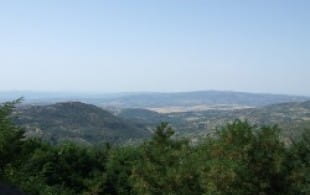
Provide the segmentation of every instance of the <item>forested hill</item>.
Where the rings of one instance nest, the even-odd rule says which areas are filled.
[[[78,142],[91,143],[111,142],[115,143],[144,138],[150,134],[149,132],[137,124],[120,118],[100,108],[93,105],[76,102],[67,102],[65,103],[60,103],[44,106],[23,106],[18,109],[15,121],[16,124],[26,128],[28,135],[34,135],[56,142],[64,140],[73,140]]]

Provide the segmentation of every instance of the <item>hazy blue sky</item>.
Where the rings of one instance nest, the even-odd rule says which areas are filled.
[[[139,1],[131,0],[116,1],[68,0],[19,0],[2,0],[0,6],[0,90],[78,91],[99,92],[134,91],[179,91],[211,89],[310,95],[310,0],[305,0],[225,0],[174,0],[143,0]]]

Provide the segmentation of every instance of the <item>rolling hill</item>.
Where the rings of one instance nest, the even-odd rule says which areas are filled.
[[[151,130],[161,122],[169,122],[180,136],[198,137],[202,135],[208,134],[220,126],[236,119],[247,120],[252,124],[265,125],[271,125],[278,124],[283,130],[282,135],[286,137],[291,137],[298,136],[305,128],[310,128],[310,100],[303,102],[294,102],[275,104],[261,107],[253,108],[230,110],[213,109],[204,111],[165,113],[158,113],[150,110],[133,108],[129,109],[121,109],[113,114],[96,106],[78,102],[72,102],[60,103],[42,106],[38,106],[24,105],[18,108],[18,113],[15,121],[17,124],[26,128],[28,136],[38,136],[56,143],[65,140],[70,140],[83,143],[93,144],[105,142],[118,143],[123,143],[141,140],[148,138],[151,134]]]
[[[304,102],[293,102],[269,105],[263,107],[243,109],[229,110],[214,109],[205,111],[195,112],[177,112],[164,114],[147,110],[135,109],[125,109],[119,113],[119,115],[129,120],[135,120],[146,121],[149,125],[153,125],[154,128],[157,123],[150,123],[153,121],[165,121],[170,123],[177,131],[180,135],[195,136],[205,134],[207,134],[214,130],[218,127],[223,125],[236,119],[246,120],[253,124],[262,125],[278,125],[283,131],[283,135],[292,137],[297,136],[302,132],[304,128],[310,128],[310,101],[306,101]]]
[[[278,125],[282,130],[282,135],[286,137],[293,137],[297,136],[306,128],[310,128],[310,101],[304,102],[296,102],[276,104],[258,108],[254,108],[237,110],[226,111],[222,110],[211,110],[200,112],[171,113],[168,116],[171,118],[176,118],[184,120],[183,125],[175,124],[176,128],[178,128],[182,134],[206,134],[214,130],[218,127],[223,125],[236,119],[246,120],[253,124],[262,125]]]
[[[93,105],[76,102],[66,102],[43,106],[23,106],[18,109],[18,114],[15,119],[15,123],[26,128],[27,134],[29,136],[33,135],[57,142],[64,140],[71,140],[86,143],[94,143],[111,142],[115,143],[145,138],[151,134],[142,126],[136,123],[119,118],[104,110]]]

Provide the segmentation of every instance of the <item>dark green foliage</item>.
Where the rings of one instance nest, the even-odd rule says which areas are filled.
[[[10,115],[15,107],[15,104],[19,102],[21,100],[17,100],[17,101],[3,104],[0,108],[0,157],[1,155],[0,162],[0,178],[2,177],[4,168],[7,164],[12,162],[15,160],[14,155],[18,155],[17,156],[21,154],[22,146],[24,142],[24,141],[21,140],[25,137],[23,135],[24,133],[22,129],[17,127],[12,123],[10,119]]]
[[[126,147],[118,147],[111,150],[108,161],[107,162],[107,188],[106,193],[109,194],[132,194],[133,192],[133,188],[131,184],[130,186],[129,179],[130,175],[131,177],[133,167],[134,167],[139,160],[141,155],[141,150],[137,147],[132,146],[128,146]]]
[[[202,176],[201,181],[204,189],[213,193],[218,192],[238,194],[254,194],[258,192],[262,194],[279,194],[287,192],[284,172],[285,148],[284,144],[280,141],[279,134],[277,127],[263,127],[259,128],[252,126],[246,122],[242,122],[237,120],[217,132],[216,138],[207,140],[200,150],[200,156],[206,163],[201,166]]]
[[[152,140],[142,145],[142,154],[141,159],[139,159],[133,169],[133,173],[131,177],[131,182],[133,185],[135,192],[139,194],[160,194],[164,193],[185,194],[191,194],[200,192],[197,180],[197,175],[195,169],[192,165],[192,161],[190,157],[192,151],[187,140],[176,140],[171,137],[175,132],[170,128],[166,122],[157,127]]]
[[[290,144],[285,143],[280,136],[280,130],[275,126],[254,126],[246,122],[238,120],[228,124],[200,142],[193,144],[190,140],[176,138],[172,129],[167,123],[163,123],[155,129],[152,139],[136,146],[112,146],[108,144],[100,146],[84,146],[67,142],[59,145],[51,145],[38,139],[25,139],[22,130],[11,123],[10,116],[16,102],[3,104],[0,108],[0,180],[17,187],[28,194],[179,194],[266,194],[310,194],[310,131],[306,130],[304,134]]]
[[[290,148],[288,157],[287,161],[290,172],[289,181],[292,190],[294,194],[300,193],[309,194],[310,192],[310,129],[306,129],[303,135],[299,141],[293,143],[292,147]]]
[[[72,192],[74,194],[88,191],[93,192],[93,191],[97,192],[104,188],[106,177],[105,163],[108,151],[104,150],[98,150],[77,146],[78,145],[68,143],[55,147],[43,144],[37,146],[37,148],[30,153],[27,159],[23,159],[23,162],[16,164],[7,168],[7,177],[11,180],[23,187],[24,190],[34,193],[41,194],[42,188],[51,188],[58,189],[60,188],[68,192]]]

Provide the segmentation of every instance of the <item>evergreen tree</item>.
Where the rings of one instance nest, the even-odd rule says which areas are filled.
[[[20,102],[21,100],[22,99],[18,99],[18,100],[0,105],[0,178],[3,178],[4,170],[5,167],[10,163],[18,159],[23,147],[22,146],[24,142],[23,137],[24,139],[24,131],[20,128],[16,127],[11,121],[11,115],[16,104]]]
[[[310,194],[310,129],[305,129],[305,130],[302,136],[299,140],[295,141],[290,149],[288,157],[287,162],[290,172],[290,174],[288,178],[290,185],[292,194]]]
[[[280,194],[286,191],[284,160],[285,160],[285,149],[284,145],[280,140],[277,127],[263,127],[259,128],[248,123],[237,120],[232,123],[228,124],[217,132],[216,137],[206,139],[204,143],[200,147],[199,153],[201,164],[200,168],[201,172],[200,182],[205,192],[212,194],[225,194],[229,193],[236,194]]]
[[[197,174],[190,159],[191,149],[187,140],[177,140],[172,137],[174,133],[171,127],[169,127],[167,123],[163,123],[158,126],[153,136],[152,140],[142,145],[142,157],[137,162],[133,169],[133,173],[131,177],[131,181],[135,192],[139,194],[194,194],[199,192],[199,185],[197,179]]]

